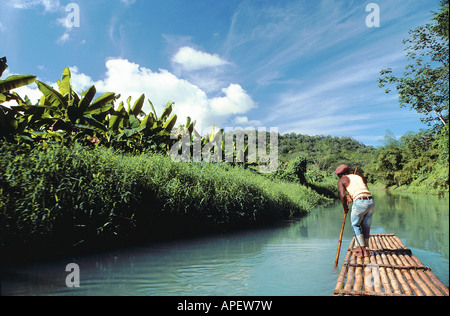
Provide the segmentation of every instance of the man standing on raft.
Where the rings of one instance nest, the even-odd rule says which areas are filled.
[[[366,179],[356,174],[350,174],[350,168],[346,165],[340,165],[335,172],[339,178],[338,185],[339,193],[341,202],[344,208],[344,213],[348,214],[348,204],[353,202],[351,217],[351,222],[353,231],[356,238],[355,248],[351,251],[358,257],[369,257],[367,250],[370,234],[370,230],[372,218],[375,208],[374,200],[367,186]],[[349,196],[345,195],[348,191]]]

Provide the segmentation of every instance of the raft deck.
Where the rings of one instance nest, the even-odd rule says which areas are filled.
[[[431,271],[429,267],[424,266],[420,260],[412,254],[411,250],[407,248],[399,238],[392,234],[370,235],[368,251],[371,257],[362,258],[356,257],[351,251],[355,243],[355,238],[353,237],[343,263],[333,295],[336,296],[445,296],[449,296],[449,288],[442,283]]]

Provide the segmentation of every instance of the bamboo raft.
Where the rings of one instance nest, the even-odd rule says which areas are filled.
[[[356,257],[351,251],[355,243],[355,238],[353,237],[343,263],[334,292],[334,296],[449,296],[449,288],[442,283],[431,271],[429,267],[424,266],[420,260],[405,246],[399,238],[392,234],[370,235],[368,251],[371,257],[362,258]]]

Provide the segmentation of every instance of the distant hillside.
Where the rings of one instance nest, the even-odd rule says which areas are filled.
[[[356,140],[350,137],[314,136],[291,133],[279,136],[279,159],[283,162],[287,162],[299,156],[307,158],[320,170],[328,171],[330,174],[340,164],[347,164],[353,167],[360,167],[367,164],[372,160],[375,153],[375,148],[371,146],[367,146]]]

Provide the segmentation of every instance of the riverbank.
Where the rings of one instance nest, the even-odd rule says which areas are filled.
[[[61,253],[65,254],[119,246],[146,240],[158,240],[210,232],[257,226],[305,214],[316,206],[330,203],[330,199],[303,185],[269,179],[250,170],[225,164],[175,163],[168,157],[155,154],[134,155],[117,153],[109,149],[98,147],[94,149],[75,145],[70,147],[42,145],[31,148],[21,145],[10,145],[3,142],[1,146],[0,167],[0,208],[1,212],[0,247],[2,258],[33,258]]]
[[[369,183],[370,190],[384,191],[389,193],[402,194],[402,193],[409,194],[419,194],[436,196],[440,198],[449,198],[449,191],[447,190],[445,191],[440,188],[437,188],[430,184],[433,181],[431,180],[427,182],[413,184],[409,185],[397,186],[395,185],[387,188],[385,184],[379,182],[373,183]]]

